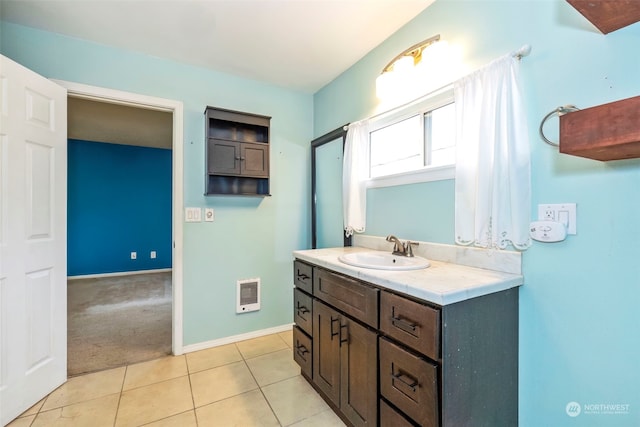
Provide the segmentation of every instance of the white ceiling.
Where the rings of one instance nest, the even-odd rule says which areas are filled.
[[[431,4],[433,0],[131,0],[0,0],[0,14],[5,21],[190,64],[310,93],[314,93],[339,75]]]

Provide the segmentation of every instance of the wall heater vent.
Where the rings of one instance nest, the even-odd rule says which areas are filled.
[[[237,300],[236,313],[243,313],[260,310],[260,281],[259,277],[254,279],[238,280],[237,283]]]

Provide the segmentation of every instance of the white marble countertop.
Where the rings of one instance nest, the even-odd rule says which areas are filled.
[[[522,275],[468,266],[429,259],[431,266],[425,269],[406,271],[389,271],[355,267],[343,263],[337,259],[342,254],[354,252],[372,251],[372,248],[358,247],[340,247],[335,248],[293,251],[295,258],[362,280],[381,287],[400,292],[440,305],[446,305],[523,285],[524,280]]]

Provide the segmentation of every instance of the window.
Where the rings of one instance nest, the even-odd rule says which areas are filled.
[[[455,163],[455,105],[453,101],[453,91],[449,89],[438,94],[411,104],[372,120],[369,137],[370,149],[370,187],[386,186],[453,178]]]

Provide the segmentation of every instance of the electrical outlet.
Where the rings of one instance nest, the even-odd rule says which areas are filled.
[[[137,258],[137,252],[131,252],[130,256],[132,260],[136,260]]]
[[[205,208],[205,221],[208,222],[213,222],[214,220],[214,209],[212,208]]]
[[[150,254],[150,258],[152,259],[154,259],[158,256],[157,255],[156,251],[151,251]]]
[[[554,221],[564,223],[568,235],[573,235],[577,234],[576,213],[576,203],[564,203],[560,204],[538,204],[538,220],[543,221]]]

